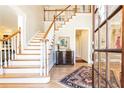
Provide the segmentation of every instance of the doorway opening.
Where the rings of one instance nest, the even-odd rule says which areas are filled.
[[[77,29],[76,32],[76,62],[82,62],[80,63],[84,62],[87,63],[88,61],[88,30],[81,29]]]

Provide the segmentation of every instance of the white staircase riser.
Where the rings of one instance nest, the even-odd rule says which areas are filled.
[[[39,43],[30,43],[27,45],[42,45]]]
[[[29,47],[25,49],[32,50],[36,50],[34,49],[40,50],[40,48],[30,47]]]
[[[11,66],[26,66],[31,65],[36,66],[41,64],[41,62],[39,61],[13,61],[9,64],[11,64]]]
[[[36,37],[43,38],[45,36],[43,35],[37,34],[39,35],[34,36]]]
[[[40,55],[18,55],[17,54],[16,59],[40,59]]]
[[[40,42],[42,40],[35,39],[30,40],[33,42]]]
[[[27,54],[40,54],[40,50],[23,50],[22,53]]]
[[[0,83],[48,83],[50,81],[50,77],[42,77],[40,78],[2,78],[0,79]]]
[[[40,49],[40,46],[28,46],[27,50],[28,49]]]
[[[4,69],[3,72],[3,73],[7,73],[5,74],[10,73],[39,73],[39,75],[41,71],[40,68],[20,68],[16,69],[18,68],[13,69],[15,68],[11,69],[13,68],[10,69],[6,68],[8,69]]]
[[[37,39],[41,40],[43,37],[36,37],[38,36],[31,38],[33,39]]]

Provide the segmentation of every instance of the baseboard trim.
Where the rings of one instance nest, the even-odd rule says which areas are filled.
[[[89,63],[85,60],[83,59],[80,59],[76,60],[76,63]]]

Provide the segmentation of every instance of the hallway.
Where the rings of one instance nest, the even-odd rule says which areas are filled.
[[[64,65],[54,66],[50,72],[51,78],[50,82],[47,84],[36,84],[38,83],[34,84],[23,84],[25,83],[21,84],[15,84],[17,83],[13,84],[8,84],[10,83],[2,84],[1,82],[0,87],[1,88],[63,88],[67,87],[61,84],[60,83],[59,81],[64,77],[72,72],[82,66],[91,66],[86,63],[77,63],[74,65]]]

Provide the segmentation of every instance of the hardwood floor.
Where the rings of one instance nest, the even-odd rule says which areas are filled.
[[[37,84],[39,83],[33,84],[35,83],[31,84],[19,84],[15,83],[15,84],[10,83],[4,84],[0,84],[0,88],[63,88],[67,87],[63,85],[58,82],[67,75],[75,70],[80,67],[84,65],[84,66],[88,66],[88,64],[86,63],[77,63],[74,65],[60,65],[54,66],[50,72],[51,77],[51,81],[49,83],[45,84]]]

